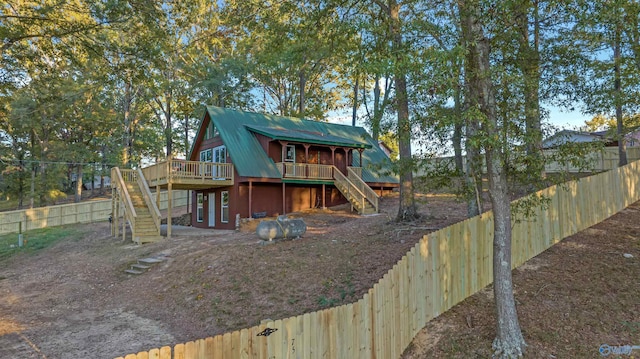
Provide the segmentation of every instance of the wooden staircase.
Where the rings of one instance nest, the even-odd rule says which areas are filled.
[[[160,213],[154,201],[152,200],[150,191],[141,170],[121,170],[115,167],[112,173],[112,178],[116,179],[114,189],[113,203],[114,208],[122,207],[123,216],[123,228],[126,221],[131,229],[133,243],[134,242],[139,244],[156,241],[162,238],[160,231]],[[118,236],[118,227],[117,222],[119,216],[113,214],[115,225],[114,235]],[[118,209],[113,213],[121,213]],[[125,234],[123,229],[123,239]]]
[[[336,187],[351,204],[352,208],[362,215],[378,213],[378,204],[379,196],[354,172],[349,167],[349,177],[348,177],[341,173],[335,166],[333,170],[334,183]]]

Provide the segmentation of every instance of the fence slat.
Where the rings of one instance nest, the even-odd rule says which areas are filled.
[[[173,359],[236,358],[386,358],[399,357],[418,331],[430,320],[492,282],[493,216],[488,212],[424,236],[377,284],[355,303],[285,319],[199,341],[176,345]],[[535,217],[513,224],[512,258],[514,265],[523,263],[542,252],[562,239],[602,221],[640,199],[640,163],[635,162],[627,166],[559,186],[553,186],[538,193],[550,199],[547,209],[534,208]],[[117,358],[118,359],[172,359],[170,346]],[[55,217],[66,218],[79,207],[66,207],[47,212]],[[35,213],[26,211],[24,215],[27,222],[38,224],[42,217]],[[267,327],[277,329],[270,337],[255,336]]]

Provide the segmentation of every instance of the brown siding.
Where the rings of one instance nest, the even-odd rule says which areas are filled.
[[[276,141],[271,141],[269,144],[269,149],[268,156],[275,162],[282,162],[282,146]]]
[[[235,217],[237,212],[237,208],[234,187],[226,187],[213,190],[193,191],[192,203],[192,226],[200,228],[229,229],[235,229]],[[223,191],[229,191],[229,216],[227,224],[221,221],[222,206],[221,201]],[[204,193],[205,196],[203,206],[203,222],[197,222],[197,193]],[[215,213],[215,227],[209,227],[209,203],[212,199],[212,193],[215,197],[215,201],[214,205]]]

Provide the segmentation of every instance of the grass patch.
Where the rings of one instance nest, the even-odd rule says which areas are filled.
[[[18,234],[15,233],[0,235],[0,261],[7,259],[19,253],[33,253],[50,246],[60,240],[79,233],[79,229],[72,226],[62,226],[60,227],[53,227],[29,231],[23,234],[24,247],[18,247]]]

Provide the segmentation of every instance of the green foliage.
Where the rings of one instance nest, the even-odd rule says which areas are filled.
[[[73,236],[77,236],[81,233],[77,227],[66,226],[56,227],[34,230],[23,233],[23,247],[18,247],[18,234],[14,233],[12,234],[0,235],[0,263],[11,257],[21,254],[32,254],[49,247],[59,241]]]

